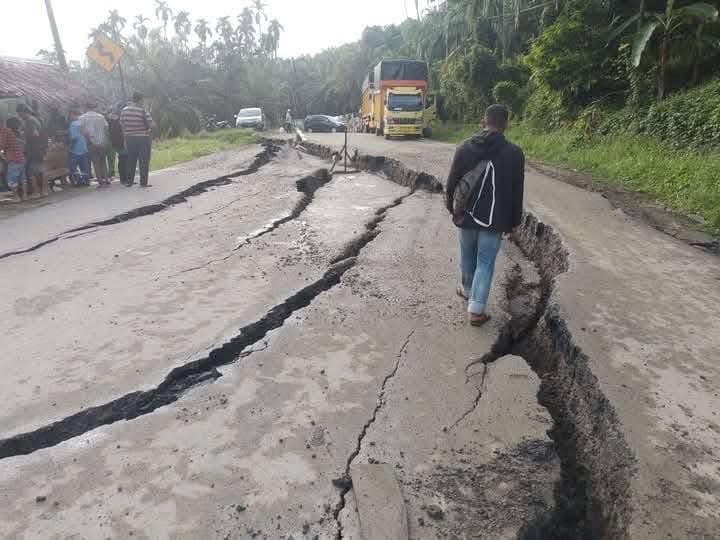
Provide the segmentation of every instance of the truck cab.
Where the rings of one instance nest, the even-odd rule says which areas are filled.
[[[386,90],[384,122],[382,128],[382,134],[387,138],[395,136],[419,136],[423,135],[425,100],[423,91],[412,87],[391,87]]]
[[[363,84],[361,107],[361,114],[364,130],[386,138],[408,136],[415,137],[430,135],[430,123],[434,118],[434,107],[428,108],[428,65],[423,61],[400,59],[398,60],[383,60],[369,72]]]

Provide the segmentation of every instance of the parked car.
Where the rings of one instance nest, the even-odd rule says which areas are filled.
[[[324,115],[310,115],[305,118],[304,123],[304,130],[307,132],[340,132],[345,131],[346,127],[344,123],[332,117]]]
[[[265,130],[265,117],[261,108],[245,108],[240,110],[236,117],[236,128],[254,128],[260,130]]]

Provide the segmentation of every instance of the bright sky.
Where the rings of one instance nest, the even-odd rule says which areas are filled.
[[[312,54],[328,48],[357,40],[366,26],[398,23],[415,14],[414,0],[265,0],[269,17],[278,19],[285,29],[280,42],[280,55],[287,57],[308,53]],[[70,60],[82,60],[89,42],[88,31],[104,20],[109,10],[116,8],[128,21],[128,28],[132,29],[132,21],[138,13],[154,19],[154,2],[150,0],[52,0],[63,45]],[[22,0],[12,3],[12,10],[4,10],[0,30],[0,55],[34,57],[39,49],[53,49],[53,41],[45,10],[44,0]],[[249,2],[234,0],[169,0],[170,7],[176,12],[182,10],[190,12],[193,19],[205,18],[211,21],[213,30],[216,18],[226,15],[236,16]]]

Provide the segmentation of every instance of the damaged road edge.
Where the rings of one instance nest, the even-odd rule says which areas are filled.
[[[516,267],[508,283],[507,293],[512,315],[489,353],[474,363],[489,363],[510,354],[522,357],[541,378],[538,400],[551,414],[555,424],[550,433],[561,461],[561,479],[556,488],[556,508],[552,514],[526,526],[520,536],[526,538],[627,538],[632,514],[630,483],[636,468],[635,458],[622,433],[616,411],[600,388],[587,356],[574,342],[560,309],[552,300],[556,278],[569,270],[569,254],[558,232],[526,212],[517,243],[525,256],[535,265],[540,277],[540,283],[528,283],[524,281],[520,265]],[[410,169],[397,160],[380,156],[358,155],[354,164],[358,169],[384,173],[390,180],[413,189],[420,187],[441,192],[442,184],[436,177]],[[309,153],[329,160],[335,152],[332,148],[304,140],[301,146]],[[517,305],[525,308],[512,313]]]
[[[510,320],[501,331],[490,352],[475,363],[489,364],[506,355],[515,355],[523,358],[542,380],[537,401],[551,413],[554,423],[549,433],[561,462],[561,477],[555,489],[555,511],[525,526],[519,536],[526,539],[547,538],[626,538],[632,514],[630,484],[635,468],[635,459],[620,429],[620,422],[612,405],[602,391],[590,367],[589,359],[575,343],[562,315],[560,307],[552,301],[556,278],[569,270],[569,255],[557,231],[540,221],[533,214],[525,213],[517,244],[525,256],[537,267],[540,283],[527,282],[520,266],[516,264],[511,272],[506,289],[511,316]]]

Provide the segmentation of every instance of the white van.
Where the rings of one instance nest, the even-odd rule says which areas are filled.
[[[260,130],[265,130],[265,117],[261,108],[245,108],[240,110],[236,117],[236,128],[252,128]]]

